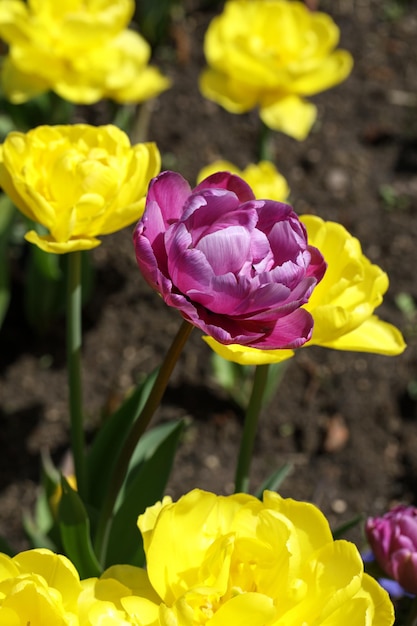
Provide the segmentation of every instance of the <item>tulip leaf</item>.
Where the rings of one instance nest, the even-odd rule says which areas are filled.
[[[81,578],[86,578],[100,575],[101,569],[92,547],[90,532],[90,523],[86,510],[80,497],[76,491],[72,489],[67,480],[62,475],[61,480],[62,493],[58,511],[58,521],[60,529],[62,542],[65,553],[74,564],[79,572]]]
[[[25,310],[27,318],[32,327],[40,331],[45,330],[51,318],[56,312],[59,303],[60,281],[62,274],[59,256],[46,252],[35,246],[30,246],[26,274],[27,278],[24,296],[25,296]]]
[[[364,521],[364,514],[359,514],[354,517],[346,522],[337,527],[332,533],[334,540],[343,538],[347,531]]]
[[[290,463],[285,463],[285,464],[272,473],[261,485],[257,490],[255,495],[258,499],[262,500],[264,490],[276,491],[281,485],[294,466]]]
[[[144,380],[123,403],[105,422],[95,437],[88,454],[87,463],[89,479],[89,504],[98,509],[102,503],[115,465],[123,444],[132,424],[140,414],[154,384],[158,371],[157,369]]]
[[[179,439],[185,422],[182,420],[161,425],[147,432],[139,442],[131,462],[125,483],[116,504],[116,512],[112,521],[108,539],[106,559],[106,567],[120,562],[143,567],[144,561],[144,555],[141,535],[137,527],[137,518],[149,506],[162,499],[171,470]]]

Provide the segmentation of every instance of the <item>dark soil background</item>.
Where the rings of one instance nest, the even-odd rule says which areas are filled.
[[[253,463],[252,488],[256,489],[271,472],[286,461],[294,466],[281,488],[282,495],[314,501],[328,516],[334,527],[358,514],[378,514],[399,501],[417,504],[417,315],[411,305],[406,313],[396,304],[400,293],[411,297],[409,304],[417,300],[417,51],[417,4],[403,0],[320,0],[319,8],[330,13],[341,29],[341,46],[351,51],[355,60],[354,72],[345,83],[312,99],[319,107],[319,119],[309,138],[301,143],[278,133],[273,134],[274,161],[291,186],[291,202],[298,213],[315,213],[324,218],[339,221],[361,240],[365,254],[390,275],[390,289],[378,313],[402,329],[409,345],[405,353],[396,358],[311,348],[301,350],[289,364],[283,383],[262,415]],[[57,462],[65,459],[68,443],[67,391],[64,352],[64,319],[54,321],[42,337],[33,332],[22,314],[23,267],[13,260],[13,301],[0,336],[0,531],[19,550],[27,545],[21,523],[22,512],[34,506],[42,449],[49,450]],[[180,316],[162,303],[143,281],[136,266],[130,229],[105,238],[92,255],[97,274],[93,294],[84,312],[84,393],[88,432],[93,432],[104,412],[114,408],[135,383],[161,361],[180,323]],[[180,171],[193,185],[199,169],[220,156],[242,167],[257,160],[259,120],[256,112],[236,117],[203,99],[198,90],[197,76],[204,63],[202,41],[213,10],[197,0],[184,3],[184,13],[172,27],[168,43],[156,50],[155,61],[173,79],[173,87],[152,104],[148,138],[157,142],[163,156],[163,168]],[[156,421],[185,417],[188,423],[168,489],[175,498],[195,486],[222,493],[231,493],[243,414],[212,377],[211,354],[198,331],[194,331],[174,374]],[[360,542],[359,529],[351,536]]]

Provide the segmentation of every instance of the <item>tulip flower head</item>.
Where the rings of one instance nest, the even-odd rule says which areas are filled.
[[[262,502],[247,494],[221,496],[195,489],[174,503],[166,502],[149,508],[137,521],[143,537],[150,583],[160,598],[158,626],[179,624],[183,626],[237,624],[281,626],[308,624],[390,626],[394,620],[393,609],[387,593],[369,576],[363,572],[363,563],[355,545],[346,541],[334,541],[327,520],[316,507],[310,504],[282,498],[276,493],[265,491]]]
[[[406,591],[417,595],[417,507],[400,505],[382,516],[368,519],[365,528],[367,538],[377,562],[384,572],[400,584]]]
[[[3,89],[7,97],[15,104],[22,103],[43,92],[53,90],[64,99],[77,103],[91,104],[103,98],[109,98],[119,102],[140,102],[153,97],[169,87],[169,81],[156,69],[148,66],[151,48],[139,34],[126,28],[133,16],[135,5],[134,0],[74,0],[70,2],[61,0],[1,0],[0,5],[0,36],[9,45],[9,53],[4,62],[1,76]]]
[[[220,172],[205,179],[193,190],[178,173],[164,172],[150,183],[145,211],[135,230],[134,240],[138,265],[149,284],[161,294],[167,304],[178,309],[184,318],[223,344],[235,343],[263,348],[299,347],[311,337],[313,323],[311,315],[302,307],[325,272],[325,264],[319,250],[308,245],[305,229],[289,205],[269,200],[256,200],[250,187],[240,178],[227,172]]]
[[[339,40],[339,29],[329,16],[321,12],[310,12],[303,2],[285,0],[227,0],[222,14],[213,19],[206,34],[204,48],[208,66],[201,75],[200,88],[203,95],[219,104],[232,113],[243,113],[259,106],[261,120],[269,127],[301,140],[307,136],[316,117],[316,107],[304,99],[336,85],[349,76],[352,66],[352,56],[345,50],[335,50]]]
[[[93,248],[101,244],[97,236],[109,234],[121,229],[137,220],[143,212],[148,181],[160,171],[160,155],[155,143],[144,143],[131,146],[127,135],[114,126],[95,127],[82,124],[65,126],[40,126],[26,133],[11,132],[0,147],[0,185],[21,212],[30,219],[42,225],[48,232],[42,236],[32,229],[24,238],[47,252],[62,253]]]

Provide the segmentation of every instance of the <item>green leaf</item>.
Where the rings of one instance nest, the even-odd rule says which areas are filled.
[[[143,381],[125,401],[105,422],[95,437],[87,458],[87,464],[89,480],[89,502],[93,507],[100,508],[121,449],[132,424],[140,414],[154,384],[158,371],[156,369]]]
[[[137,526],[137,518],[149,506],[162,499],[171,470],[179,439],[185,422],[182,420],[161,425],[147,432],[140,441],[132,458],[125,483],[116,504],[116,512],[112,521],[108,539],[106,559],[106,567],[119,563],[127,563],[138,566],[144,566],[144,556],[142,538]]]
[[[80,497],[76,491],[72,489],[66,479],[62,475],[61,480],[62,494],[58,511],[58,520],[61,533],[62,542],[65,552],[69,559],[73,562],[79,573],[81,578],[86,578],[100,575],[101,569],[92,547],[90,535],[90,523],[86,510]]]
[[[45,330],[51,318],[56,314],[57,304],[60,300],[59,295],[61,291],[61,285],[62,273],[59,255],[46,252],[35,246],[30,246],[26,274],[27,278],[24,295],[25,297],[25,309],[27,318],[30,324],[39,331]]]
[[[258,489],[255,494],[258,499],[262,499],[264,490],[268,490],[273,491],[277,491],[293,467],[291,463],[286,463],[270,475],[262,484]]]
[[[11,200],[6,195],[2,194],[0,197],[0,237],[1,239],[5,233],[7,235],[13,219],[16,213],[16,210]]]
[[[364,519],[364,514],[359,514],[357,515],[340,526],[332,532],[334,540],[338,539],[343,538],[346,532],[360,523],[362,523]]]

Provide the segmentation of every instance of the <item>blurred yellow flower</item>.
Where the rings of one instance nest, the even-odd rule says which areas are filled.
[[[262,121],[270,128],[281,131],[299,140],[303,140],[308,134],[316,118],[316,107],[303,98],[320,92],[340,83],[349,75],[353,62],[350,54],[343,50],[335,50],[339,40],[339,29],[329,16],[321,12],[310,12],[302,2],[283,0],[227,0],[222,14],[212,20],[205,37],[205,54],[208,66],[201,75],[200,88],[203,95],[219,104],[232,113],[245,113],[258,105]]]
[[[81,124],[65,126],[42,126],[25,133],[11,132],[0,147],[0,185],[22,213],[48,230],[48,234],[40,235],[32,229],[25,238],[47,252],[62,253],[93,248],[101,244],[97,236],[113,233],[136,221],[143,213],[148,182],[160,172],[160,155],[155,143],[143,143],[131,146],[127,135],[114,126],[96,127]]]
[[[9,46],[9,53],[5,60],[2,71],[3,88],[7,98],[14,103],[21,103],[45,91],[53,90],[63,98],[72,102],[89,104],[104,98],[110,98],[119,102],[139,102],[153,97],[169,87],[169,81],[155,68],[149,67],[150,47],[139,34],[126,28],[134,12],[135,4],[133,0],[33,0],[1,0],[0,5],[0,36]]]
[[[252,189],[256,198],[261,199],[268,199],[283,202],[287,199],[290,191],[286,180],[277,170],[273,163],[269,161],[262,161],[257,164],[250,164],[242,171],[232,163],[225,160],[218,160],[200,170],[197,179],[197,184],[212,174],[221,171],[227,171],[237,175],[247,182]]]
[[[62,626],[78,626],[78,598],[81,591],[81,585],[77,571],[67,558],[44,549],[35,549],[23,552],[12,558],[0,553],[0,624],[10,626],[43,626],[47,625]]]
[[[127,626],[131,624],[137,626],[150,626],[157,623],[159,598],[151,586],[147,574],[143,569],[128,565],[118,565],[111,567],[104,572],[99,579],[93,578],[82,581],[83,590],[80,596],[78,605],[80,626],[103,626],[108,625]]]
[[[373,315],[375,308],[381,304],[389,285],[388,276],[376,265],[371,263],[362,252],[360,242],[341,225],[309,214],[300,217],[307,230],[309,243],[319,249],[327,263],[328,267],[323,279],[314,289],[308,303],[304,307],[313,315],[314,323],[312,339],[303,346],[317,345],[333,349],[375,353],[391,356],[401,354],[406,346],[401,333],[397,328]],[[216,353],[228,360],[247,365],[254,365],[279,362],[292,357],[295,353],[290,350],[261,350],[233,344],[228,346],[220,344],[209,337],[203,338]]]
[[[282,498],[276,493],[265,491],[262,503],[253,496],[242,494],[219,496],[195,489],[175,503],[165,503],[155,514],[152,507],[139,517],[138,524],[143,536],[150,582],[162,600],[159,610],[159,625],[166,626],[177,624],[183,626],[237,624],[250,624],[254,626],[298,626],[305,624],[349,626],[359,624],[390,626],[394,620],[393,608],[387,593],[369,576],[364,574],[362,560],[355,545],[346,541],[334,541],[326,519],[316,507],[310,504]]]

